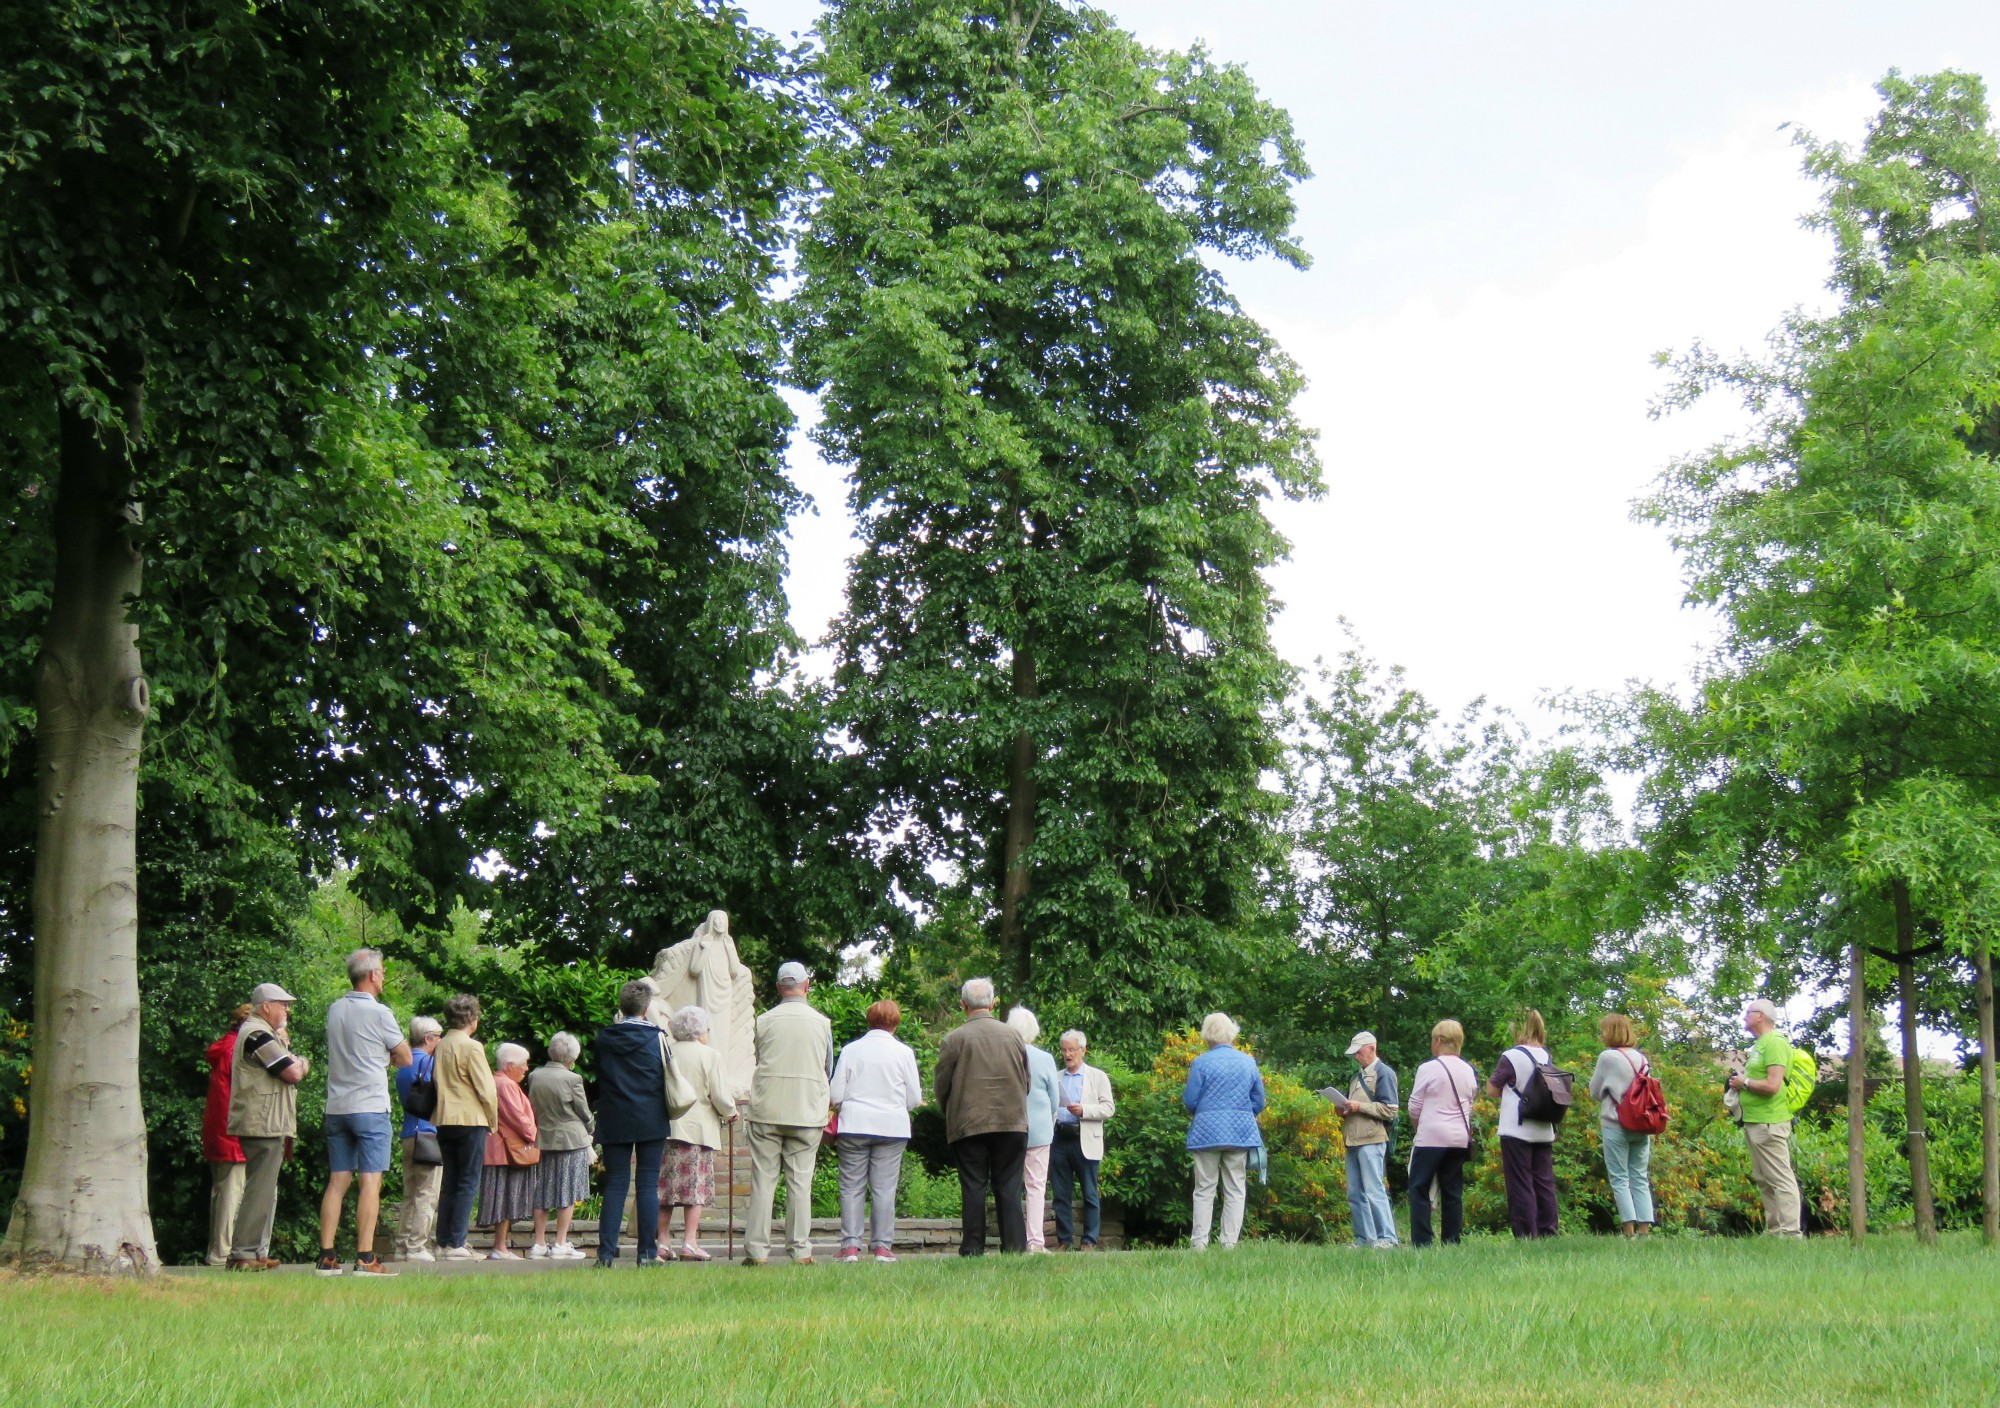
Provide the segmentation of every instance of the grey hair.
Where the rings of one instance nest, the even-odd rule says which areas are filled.
[[[645,1014],[656,993],[655,985],[644,978],[625,983],[619,992],[618,1005],[620,1014],[627,1017],[637,1017]]]
[[[494,1059],[496,1071],[515,1065],[526,1065],[529,1059],[529,1054],[526,1048],[516,1043],[501,1043],[496,1050]]]
[[[551,1061],[566,1065],[576,1060],[580,1054],[580,1043],[576,1037],[566,1032],[559,1032],[551,1037],[547,1045],[547,1053]]]
[[[1010,1011],[1005,1024],[1017,1033],[1026,1044],[1032,1045],[1038,1040],[1041,1030],[1039,1020],[1031,1010],[1021,1005],[1015,1005]]]
[[[365,947],[354,950],[345,960],[345,968],[351,985],[359,985],[368,975],[382,970],[384,965],[383,956],[379,950]]]
[[[676,1010],[668,1019],[668,1031],[673,1040],[685,1042],[697,1040],[710,1029],[710,1019],[706,1009],[698,1005],[688,1005]]]
[[[468,1030],[481,1015],[481,1006],[476,996],[465,993],[460,993],[447,1000],[444,1007],[444,1022],[447,1027],[454,1030]]]
[[[1212,1012],[1202,1021],[1199,1036],[1210,1046],[1232,1046],[1239,1034],[1239,1025],[1224,1012]]]
[[[412,1044],[419,1044],[433,1037],[441,1036],[443,1029],[440,1023],[434,1018],[419,1015],[412,1018],[408,1026],[408,1038]]]
[[[995,1005],[995,988],[991,978],[977,977],[964,982],[961,989],[962,1004],[969,1010],[989,1010]]]
[[[1080,1030],[1072,1028],[1063,1032],[1059,1039],[1059,1045],[1073,1041],[1081,1049],[1087,1049],[1088,1043],[1085,1034]]]

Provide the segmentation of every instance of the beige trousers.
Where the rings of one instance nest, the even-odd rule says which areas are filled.
[[[1225,1248],[1234,1247],[1238,1241],[1244,1216],[1247,1186],[1247,1149],[1211,1148],[1192,1151],[1194,1178],[1190,1248],[1204,1251],[1210,1240],[1218,1182],[1223,1193],[1219,1244]]]
[[[411,1159],[415,1139],[403,1139],[403,1197],[397,1220],[396,1252],[400,1258],[407,1258],[414,1252],[427,1249],[434,1234],[442,1172],[442,1165],[419,1165]]]
[[[1052,1144],[1026,1150],[1023,1169],[1024,1204],[1026,1223],[1026,1247],[1031,1252],[1045,1250],[1046,1198]]]
[[[211,1178],[209,1238],[206,1260],[209,1266],[224,1266],[229,1258],[237,1215],[243,1195],[247,1165],[242,1162],[224,1162],[210,1161]]]
[[[752,1121],[749,1130],[749,1150],[751,1158],[751,1184],[745,1229],[745,1255],[754,1262],[769,1258],[772,1212],[778,1180],[782,1170],[787,1190],[786,1236],[789,1255],[795,1260],[811,1256],[811,1186],[817,1152],[823,1131],[821,1127],[766,1124]]]
[[[1799,1235],[1802,1231],[1800,1193],[1791,1160],[1791,1122],[1778,1123],[1745,1123],[1744,1130],[1751,1158],[1752,1179],[1761,1196],[1768,1235]]]

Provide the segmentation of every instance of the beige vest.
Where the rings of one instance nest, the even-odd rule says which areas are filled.
[[[274,1029],[259,1017],[251,1016],[239,1028],[234,1051],[227,1132],[232,1136],[266,1138],[295,1136],[297,1128],[296,1110],[297,1086],[265,1070],[257,1061],[244,1058],[244,1047],[251,1036],[259,1032],[275,1034]]]
[[[829,1060],[832,1050],[830,1020],[803,1000],[785,1000],[760,1015],[755,1026],[756,1063],[748,1114],[752,1122],[791,1126],[823,1126],[829,1118]]]

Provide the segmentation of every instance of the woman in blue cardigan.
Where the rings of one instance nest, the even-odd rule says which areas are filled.
[[[1192,1062],[1182,1101],[1193,1117],[1186,1142],[1194,1164],[1192,1248],[1200,1252],[1208,1245],[1218,1180],[1224,1192],[1219,1242],[1225,1249],[1236,1245],[1243,1220],[1249,1152],[1263,1147],[1256,1117],[1265,1107],[1265,1090],[1254,1058],[1233,1046],[1240,1029],[1225,1013],[1210,1013],[1200,1030],[1209,1049]]]

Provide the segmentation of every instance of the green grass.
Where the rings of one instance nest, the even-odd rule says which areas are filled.
[[[2000,1257],[1965,1239],[1931,1252],[1893,1241],[1857,1253],[1843,1244],[1577,1238],[1528,1247],[1495,1240],[1420,1254],[1266,1245],[1197,1257],[1187,1252],[841,1265],[584,1270],[510,1276],[404,1277],[373,1285],[296,1276],[167,1278],[146,1287],[61,1277],[0,1281],[0,1400],[10,1405],[430,1404],[493,1408],[564,1404],[786,1404],[1284,1405],[1644,1405],[1993,1404],[2000,1401]]]

